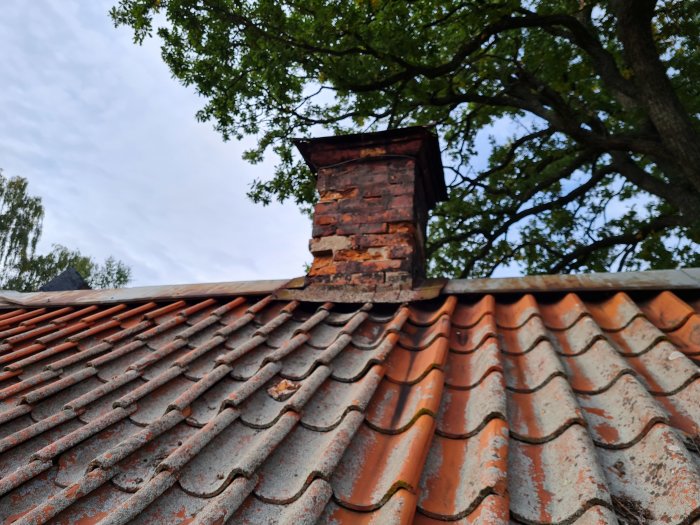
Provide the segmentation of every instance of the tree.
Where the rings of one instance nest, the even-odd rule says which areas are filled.
[[[40,197],[29,196],[27,180],[20,177],[6,178],[0,169],[0,289],[9,289],[22,292],[35,291],[66,269],[72,266],[83,276],[91,287],[96,288],[122,287],[130,281],[131,269],[122,262],[110,257],[101,264],[75,250],[70,250],[63,245],[54,244],[50,252],[42,255],[36,255],[36,247],[41,234],[44,212]]]
[[[44,212],[40,198],[27,195],[27,179],[16,177],[9,179],[5,178],[0,169],[0,261],[1,281],[5,282],[9,274],[23,261],[29,260],[34,253],[40,236]]]
[[[194,87],[207,101],[196,117],[213,121],[225,139],[254,135],[259,143],[244,156],[257,163],[271,150],[280,160],[271,180],[254,180],[249,196],[261,203],[292,198],[303,205],[314,201],[313,177],[292,151],[289,136],[316,133],[321,129],[337,133],[421,124],[434,126],[441,138],[449,177],[450,200],[438,208],[430,225],[428,250],[433,273],[465,277],[491,274],[497,267],[514,264],[532,273],[675,267],[700,264],[700,90],[700,0],[642,0],[418,1],[238,0],[122,0],[110,11],[115,24],[132,27],[137,44],[156,31],[162,40],[162,56],[176,78]],[[486,159],[479,155],[489,137]]]

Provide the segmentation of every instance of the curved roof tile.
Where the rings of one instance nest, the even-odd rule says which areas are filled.
[[[120,296],[110,303],[86,300],[92,292],[62,293],[62,305],[46,304],[46,293],[31,299],[35,304],[6,306],[0,321],[0,523],[334,523],[497,524],[686,523],[700,516],[700,327],[697,290],[625,291],[548,294],[539,289],[502,295],[471,291],[403,304],[335,304],[278,300],[266,289],[238,284],[241,293],[190,294],[184,289],[155,299]]]

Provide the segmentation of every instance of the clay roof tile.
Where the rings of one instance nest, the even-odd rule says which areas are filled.
[[[663,288],[636,293],[626,279],[617,290],[589,290],[583,277],[577,281],[582,288],[548,293],[529,284],[520,292],[479,281],[477,291],[466,291],[466,283],[451,284],[454,293],[405,303],[360,302],[343,304],[281,299],[250,284],[257,295],[203,294],[140,299],[115,297],[115,303],[87,302],[86,290],[74,304],[10,307],[0,313],[0,358],[6,370],[0,376],[0,521],[10,523],[70,523],[84,519],[102,523],[414,523],[418,525],[496,523],[688,523],[700,515],[700,319],[697,299],[699,290]]]

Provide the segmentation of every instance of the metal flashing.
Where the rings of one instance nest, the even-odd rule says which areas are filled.
[[[515,277],[468,279],[453,279],[448,281],[443,290],[444,294],[520,293],[546,292],[623,291],[667,290],[700,289],[700,268],[674,270],[659,270],[632,272],[552,275],[534,275]]]
[[[290,279],[274,280],[242,281],[135,287],[130,288],[91,290],[83,290],[52,292],[35,292],[23,293],[7,290],[0,290],[0,307],[21,306],[45,306],[117,303],[135,301],[150,301],[188,299],[204,297],[224,297],[240,295],[244,296],[253,295],[267,295],[288,284]]]

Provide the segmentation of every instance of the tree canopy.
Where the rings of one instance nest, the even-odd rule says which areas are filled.
[[[35,291],[69,267],[75,268],[92,288],[108,288],[125,286],[130,279],[131,269],[123,263],[110,256],[101,264],[75,250],[71,250],[59,244],[54,244],[50,252],[43,254],[36,254],[36,247],[41,235],[44,212],[40,197],[28,195],[28,184],[26,179],[19,177],[6,178],[0,169],[0,289],[8,289],[22,292]]]
[[[257,163],[270,151],[280,159],[271,179],[253,181],[250,196],[261,203],[292,198],[302,206],[315,200],[313,176],[291,149],[291,136],[383,129],[417,124],[434,126],[441,139],[449,186],[449,200],[437,209],[429,227],[429,252],[433,273],[461,277],[489,275],[498,267],[512,264],[533,273],[677,267],[700,264],[700,45],[700,0],[529,0],[474,1],[308,0],[120,0],[111,12],[115,24],[132,27],[137,44],[156,31],[162,40],[162,57],[178,80],[197,89],[206,101],[197,118],[212,121],[225,139],[255,136],[258,144],[244,156]]]

